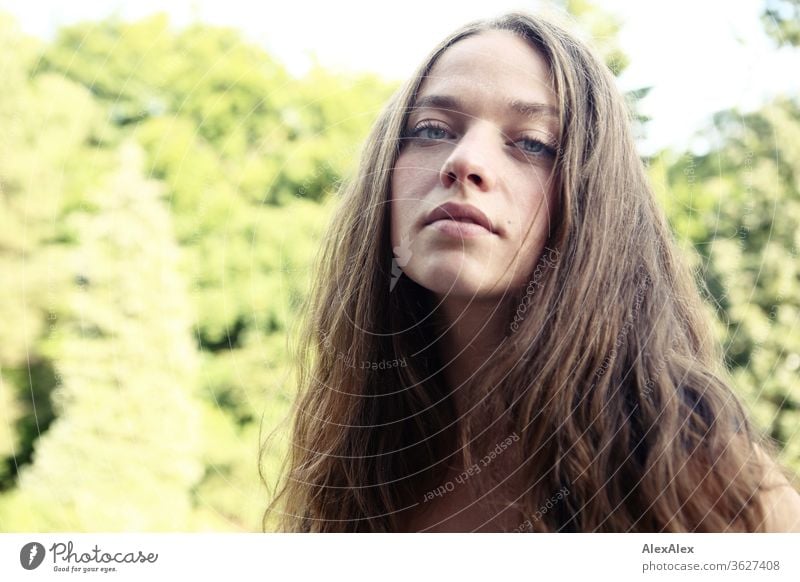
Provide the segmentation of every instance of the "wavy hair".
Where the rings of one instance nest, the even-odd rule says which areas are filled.
[[[263,518],[276,513],[280,532],[401,531],[403,510],[420,501],[423,493],[444,481],[446,460],[459,454],[467,467],[513,430],[520,439],[505,450],[522,487],[510,502],[526,515],[540,515],[530,526],[535,531],[609,531],[680,532],[757,531],[764,528],[764,510],[758,499],[765,471],[759,447],[772,450],[754,430],[730,386],[712,324],[691,269],[684,262],[650,185],[631,132],[631,113],[610,71],[594,50],[552,17],[515,12],[466,24],[442,41],[382,110],[362,148],[357,172],[341,186],[336,210],[320,250],[292,355],[300,390],[293,409],[290,447],[280,485]],[[391,291],[393,256],[390,238],[390,184],[408,113],[421,84],[439,57],[454,43],[485,30],[507,30],[520,36],[546,60],[559,107],[561,142],[553,174],[559,209],[535,275],[536,294],[530,301],[530,286],[507,292],[509,330],[505,340],[473,378],[478,404],[458,418],[433,341],[441,323],[429,292],[404,276]]]

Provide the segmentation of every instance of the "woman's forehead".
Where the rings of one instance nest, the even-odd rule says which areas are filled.
[[[414,105],[420,104],[427,95],[458,95],[465,99],[498,100],[508,105],[516,103],[537,103],[555,108],[558,104],[550,82],[549,68],[543,57],[526,41],[507,31],[485,31],[456,42],[441,55],[422,82]]]

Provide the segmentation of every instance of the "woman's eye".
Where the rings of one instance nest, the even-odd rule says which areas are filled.
[[[555,149],[536,139],[530,138],[524,138],[516,142],[524,144],[521,149],[526,153],[537,155],[544,155],[555,156]]]
[[[445,137],[446,131],[440,128],[432,126],[422,128],[422,132],[428,132],[427,137],[431,139],[441,139]]]
[[[407,137],[435,140],[445,139],[449,132],[446,127],[433,123],[427,122],[429,123],[422,123],[407,133]]]

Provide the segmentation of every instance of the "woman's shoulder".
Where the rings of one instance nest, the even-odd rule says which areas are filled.
[[[778,464],[773,460],[760,448],[756,447],[757,452],[766,466],[766,473],[764,479],[764,487],[760,501],[764,509],[765,516],[764,531],[769,532],[789,532],[800,533],[800,494],[790,483],[781,470]]]

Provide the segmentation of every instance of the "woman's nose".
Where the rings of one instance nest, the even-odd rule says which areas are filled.
[[[497,130],[487,124],[483,126],[475,126],[469,129],[458,141],[443,165],[440,174],[440,180],[445,188],[449,188],[454,182],[469,183],[484,191],[490,191],[495,185],[495,175],[491,169],[492,149],[497,141]]]

